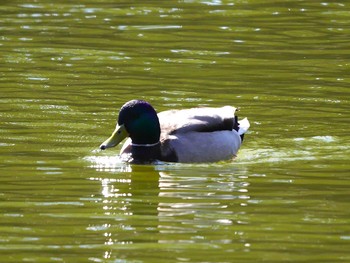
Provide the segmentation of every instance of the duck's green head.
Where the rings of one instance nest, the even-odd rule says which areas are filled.
[[[104,149],[116,146],[124,139],[127,137],[131,138],[133,144],[153,144],[159,142],[160,134],[160,126],[158,117],[156,112],[152,106],[148,102],[141,100],[131,100],[123,105],[120,111],[116,128],[112,135],[104,142],[100,145],[100,149],[104,150]]]

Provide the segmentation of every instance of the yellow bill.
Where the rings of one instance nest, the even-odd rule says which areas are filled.
[[[117,145],[127,137],[129,136],[128,132],[126,130],[124,125],[117,125],[116,128],[110,137],[100,145],[100,149],[103,150],[107,149],[108,148],[114,147]]]

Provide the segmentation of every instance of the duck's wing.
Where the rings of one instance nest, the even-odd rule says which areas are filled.
[[[236,108],[231,106],[225,106],[218,108],[195,108],[180,110],[172,110],[160,112],[158,115],[161,127],[162,133],[163,138],[169,135],[178,134],[182,134],[190,132],[211,132],[225,130],[229,130],[238,129],[237,122],[235,115]]]
[[[183,134],[170,135],[166,141],[168,143],[167,147],[162,147],[162,153],[165,161],[166,160],[188,163],[209,162],[215,162],[223,160],[228,160],[234,158],[241,145],[241,138],[235,130],[228,131],[227,129],[222,131],[206,132],[197,133],[199,132],[190,132]]]

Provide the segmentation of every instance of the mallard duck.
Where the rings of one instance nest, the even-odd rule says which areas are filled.
[[[128,136],[129,138],[124,144],[120,152],[121,156],[127,156],[127,161],[134,163],[151,163],[155,161],[195,163],[202,162],[214,162],[232,159],[236,154],[242,143],[244,134],[250,126],[247,117],[239,122],[235,114],[236,108],[229,106],[214,108],[206,107],[164,111],[157,114],[154,108],[147,102],[143,100],[131,100],[123,105],[120,110],[116,128],[110,137],[99,146],[101,150],[116,146]]]

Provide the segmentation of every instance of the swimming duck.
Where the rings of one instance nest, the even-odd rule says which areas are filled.
[[[238,118],[235,115],[236,108],[229,106],[214,108],[206,107],[164,111],[157,114],[154,108],[147,102],[143,100],[131,100],[123,105],[120,110],[116,127],[114,131],[110,137],[99,146],[101,150],[116,146],[127,137],[130,137],[124,144],[120,152],[124,160],[134,163],[151,163],[155,161],[195,163],[202,162],[214,162],[232,159],[236,154],[242,143],[244,134],[249,129],[249,120],[246,118],[238,122]]]

